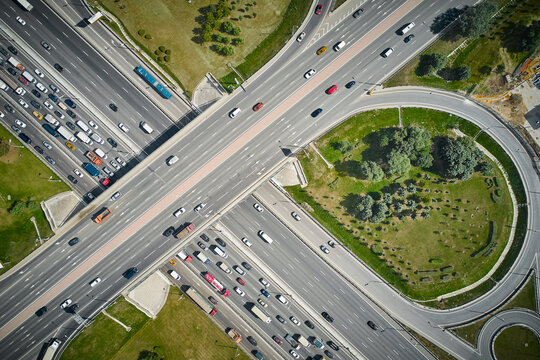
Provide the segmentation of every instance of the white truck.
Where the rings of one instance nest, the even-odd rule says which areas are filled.
[[[23,77],[31,83],[35,83],[37,82],[35,78],[27,71],[23,71],[22,73]]]
[[[66,128],[63,126],[58,126],[56,129],[57,132],[65,139],[71,141],[69,142],[74,142],[76,141],[76,137]]]
[[[271,319],[269,315],[265,311],[261,309],[255,304],[254,303],[251,309],[251,312],[257,316],[260,319],[266,323],[270,323],[271,321]]]
[[[28,11],[31,11],[33,9],[33,5],[32,5],[26,0],[17,0],[17,1],[22,7]]]
[[[93,141],[84,133],[80,131],[79,131],[75,133],[75,136],[83,142],[89,145],[92,145],[93,143]]]
[[[1,79],[0,81],[0,89],[1,89],[5,91],[9,90],[8,89],[8,87],[6,83],[4,83]]]
[[[211,264],[211,260],[208,259],[202,252],[198,251],[196,255],[197,258],[204,263],[209,264]]]
[[[311,344],[307,341],[307,339],[300,334],[295,334],[295,337],[298,342],[305,347],[310,347]]]
[[[8,60],[9,63],[21,71],[24,71],[25,67],[15,58],[13,57],[9,57]]]
[[[60,344],[61,343],[60,340],[56,339],[52,339],[48,346],[46,351],[42,359],[43,360],[51,360],[53,359]]]

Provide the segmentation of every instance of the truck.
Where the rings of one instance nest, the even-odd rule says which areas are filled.
[[[230,328],[229,329],[227,332],[227,334],[234,342],[239,343],[242,341],[242,338],[234,329]]]
[[[137,267],[133,267],[124,272],[123,276],[127,279],[129,279],[133,277],[138,271],[138,269]]]
[[[186,292],[186,295],[194,302],[204,311],[210,315],[213,316],[217,313],[217,311],[214,306],[213,306],[199,293],[193,288],[193,287],[189,286]]]
[[[101,174],[99,170],[96,169],[93,165],[89,163],[85,163],[84,166],[85,170],[90,174],[97,177]]]
[[[0,79],[12,89],[15,90],[19,87],[5,72],[1,71],[0,72]]]
[[[45,123],[47,124],[42,124],[42,127],[54,137],[58,137],[59,135],[57,131],[49,124]]]
[[[261,309],[255,304],[253,304],[251,310],[251,312],[257,316],[260,319],[266,323],[270,323],[271,321],[271,319],[269,315],[265,311]]]
[[[97,156],[94,152],[90,151],[87,151],[85,154],[86,157],[95,164],[99,166],[100,165],[102,164],[103,160]]]
[[[218,246],[217,245],[213,245],[211,248],[214,253],[219,256],[223,258],[228,258],[228,254]]]
[[[0,80],[0,89],[5,90],[3,91],[7,91],[8,90],[8,86],[7,85],[4,81]]]
[[[229,291],[216,279],[210,273],[206,272],[206,274],[204,276],[205,279],[220,293],[225,297],[228,297],[229,295]]]
[[[82,132],[79,131],[75,133],[75,136],[79,139],[85,143],[92,146],[93,142],[84,132]]]
[[[112,212],[111,211],[109,208],[103,207],[94,217],[94,222],[98,223],[98,224],[100,223],[108,217],[109,217]]]
[[[65,139],[71,142],[75,142],[76,140],[75,136],[65,127],[63,126],[58,126],[56,129],[57,132]]]
[[[22,6],[25,10],[30,11],[33,9],[33,5],[32,5],[26,0],[17,0],[17,1],[21,7]]]
[[[102,13],[98,11],[97,13],[96,13],[87,20],[89,24],[93,24],[97,22],[103,15]]]
[[[58,349],[61,342],[60,340],[56,339],[52,339],[47,347],[47,349],[43,357],[42,356],[42,360],[52,360],[54,357]]]
[[[290,334],[286,334],[284,338],[295,350],[299,350],[300,349],[300,345]]]
[[[182,228],[182,230],[176,232],[174,235],[177,239],[180,239],[184,237],[196,227],[191,223],[188,223],[187,225]]]
[[[208,259],[202,252],[198,251],[196,254],[196,257],[201,261],[204,263],[209,265],[212,264],[211,260]]]
[[[305,347],[310,347],[311,344],[307,341],[307,339],[300,334],[296,334],[295,337],[298,342]]]
[[[13,57],[9,57],[8,60],[9,63],[18,69],[22,72],[26,69],[25,68],[17,59]]]
[[[178,257],[182,260],[189,263],[190,262],[192,261],[192,257],[188,254],[186,250],[182,249],[176,256]]]

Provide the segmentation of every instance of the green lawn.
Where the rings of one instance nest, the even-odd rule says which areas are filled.
[[[419,197],[433,208],[429,219],[392,218],[380,224],[360,223],[347,212],[347,198],[352,194],[378,193],[382,190],[396,185],[394,179],[384,179],[377,183],[365,181],[338,172],[342,160],[362,162],[362,157],[370,155],[363,138],[378,128],[398,125],[398,114],[396,108],[362,113],[346,121],[316,141],[316,146],[327,160],[337,166],[330,170],[312,150],[308,149],[309,158],[303,155],[299,156],[305,171],[309,184],[304,190],[298,186],[287,188],[299,203],[307,202],[314,210],[313,215],[358,256],[407,295],[417,299],[430,299],[463,287],[479,279],[492,267],[507,242],[512,214],[511,200],[498,169],[494,177],[498,178],[503,194],[500,203],[494,203],[491,197],[494,188],[488,189],[485,177],[475,174],[470,180],[452,183],[440,178],[437,174],[429,172],[430,178],[426,179],[422,170],[413,167],[409,174],[399,179],[400,183],[416,181]],[[458,127],[466,133],[475,133],[474,126],[453,116],[440,112],[422,109],[402,109],[402,121],[404,125],[415,124],[423,126],[434,136],[450,133],[450,126]],[[490,256],[473,258],[472,254],[486,244],[491,221],[496,227],[495,248]],[[332,145],[342,140],[347,140],[356,145],[355,149],[345,156]],[[432,281],[424,284],[421,279],[430,276]],[[431,259],[441,259],[441,264],[430,263]],[[375,252],[383,252],[379,257]]]
[[[172,286],[167,301],[155,320],[149,318],[122,298],[105,311],[132,328],[129,333],[121,326],[103,314],[98,315],[93,323],[68,346],[61,359],[94,360],[127,360],[136,359],[145,352],[162,352],[161,358],[168,359],[235,359],[236,347],[230,338],[220,329],[186,296],[179,300],[180,290]],[[250,358],[240,350],[237,359],[246,360]]]
[[[521,360],[529,360],[538,359],[540,355],[540,345],[539,340],[536,334],[527,328],[519,326],[513,326],[502,331],[497,337],[494,344],[494,351],[497,359],[502,360],[511,360],[519,358]]]
[[[49,181],[49,177],[57,179],[56,175],[27,149],[15,147],[23,145],[3,127],[0,127],[0,140],[10,151],[0,158],[0,261],[5,265],[4,269],[0,270],[0,274],[16,264],[34,250],[40,244],[35,242],[37,235],[34,225],[29,219],[35,217],[42,238],[51,237],[53,233],[40,207],[40,202],[58,193],[69,190],[68,186],[62,182]],[[13,205],[15,201],[22,201],[30,204],[30,208],[26,208],[20,216],[10,215],[9,210]],[[9,139],[11,139],[11,146],[9,146]]]

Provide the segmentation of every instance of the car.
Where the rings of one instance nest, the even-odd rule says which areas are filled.
[[[5,116],[5,114],[4,113],[0,111],[0,118],[4,118]]]
[[[243,296],[241,297],[245,296],[245,292],[243,290],[236,286],[237,287],[234,287],[235,292],[241,296]]]
[[[93,287],[94,287],[101,282],[101,279],[102,278],[98,277],[96,278],[89,283],[90,286]]]
[[[290,319],[290,321],[294,323],[296,326],[300,326],[302,324],[293,316],[291,316]]]
[[[327,340],[327,345],[333,349],[335,351],[339,351],[339,348],[333,341],[329,340],[328,342]]]
[[[327,49],[327,46],[323,46],[317,50],[316,54],[319,55],[323,54]]]
[[[299,357],[298,353],[297,353],[292,349],[290,350],[289,351],[290,354],[293,358],[298,359],[299,359]]]
[[[277,315],[276,318],[277,320],[284,324],[286,324],[286,320],[282,317],[279,315]]]
[[[68,243],[71,246],[73,246],[79,242],[79,238],[77,237],[72,238]]]
[[[297,42],[301,42],[305,36],[306,34],[307,33],[303,32],[299,34],[296,39]]]
[[[17,120],[16,118],[15,123],[22,128],[25,128],[26,126],[26,124],[20,120],[18,118]]]
[[[73,109],[76,109],[77,107],[77,106],[74,102],[74,101],[69,98],[66,98],[64,101],[67,105]]]
[[[104,186],[109,186],[111,184],[111,180],[108,178],[102,178],[100,181],[100,183]]]
[[[404,38],[404,42],[407,43],[411,41],[415,36],[414,34],[411,34],[409,35]]]
[[[202,203],[201,203],[197,205],[194,209],[195,212],[198,212],[204,208],[206,204]]]
[[[25,142],[30,145],[32,144],[32,141],[30,137],[29,137],[25,134],[21,132],[22,133],[18,133],[18,136]]]
[[[241,109],[237,108],[235,108],[229,112],[229,117],[231,118],[235,118],[241,111]]]
[[[18,134],[20,134],[22,132],[20,128],[14,125],[13,126],[12,124],[11,129]]]
[[[44,76],[44,75],[39,69],[35,69],[34,71],[36,75],[40,77],[41,78],[45,77]]]
[[[266,308],[267,306],[268,308],[268,304],[267,304],[260,298],[257,300],[260,305]]]
[[[218,302],[213,296],[209,296],[208,298],[211,303],[215,305],[219,304],[218,303]]]
[[[304,323],[308,328],[313,329],[316,327],[308,320],[307,319]]]
[[[338,86],[337,85],[333,85],[325,91],[328,94],[333,94],[338,88]]]
[[[170,228],[167,228],[163,234],[163,235],[167,237],[173,234],[175,230],[176,229],[172,226],[168,227]]]
[[[18,79],[22,84],[27,85],[28,85],[28,81],[22,76],[19,76]]]
[[[86,195],[87,199],[88,197],[89,202],[93,200],[94,198],[95,200],[95,197],[92,192],[88,192]]]
[[[17,16],[16,19],[20,24],[24,26],[25,24],[26,26],[26,21],[24,20],[19,16]]]
[[[35,312],[36,316],[40,317],[40,316],[44,315],[47,311],[47,308],[48,307],[44,306],[42,307]]]
[[[180,208],[172,214],[176,217],[177,217],[184,213],[185,212],[185,208],[182,207]]]
[[[105,166],[104,168],[103,166],[103,171],[108,175],[111,177],[115,176],[114,175],[114,171],[113,173],[109,168]]]
[[[199,241],[198,243],[197,241],[197,245],[204,251],[207,251],[208,250],[207,246],[203,243]]]
[[[329,350],[325,350],[324,353],[329,359],[333,359],[334,357],[334,356]]]
[[[40,154],[44,154],[44,150],[38,146],[34,146],[34,149]]]
[[[316,73],[316,70],[314,69],[309,69],[304,75],[305,79],[309,79],[312,75]]]
[[[246,284],[246,282],[240,277],[239,277],[235,280],[237,280],[237,282],[243,286],[247,285]]]
[[[236,265],[232,267],[234,268],[233,269],[238,273],[241,275],[245,275],[246,274],[245,272],[240,266]]]
[[[335,248],[336,244],[331,240],[330,239],[327,243],[330,247]]]
[[[18,87],[15,91],[15,93],[22,96],[26,94],[26,90],[21,87]]]
[[[169,262],[172,266],[176,266],[177,265],[177,261],[173,258],[174,259],[170,259]]]
[[[65,143],[66,147],[72,151],[74,151],[76,148],[71,142],[67,141]]]
[[[43,105],[49,109],[49,110],[53,110],[53,106],[47,101],[45,101],[44,100]]]
[[[69,108],[66,112],[71,118],[75,119],[77,117],[75,113],[71,110]]]
[[[120,129],[126,133],[130,132],[129,131],[129,128],[125,125],[123,123],[119,123],[118,126]]]
[[[121,193],[117,191],[118,192],[116,192],[111,196],[110,200],[113,201],[117,200],[121,195]]]
[[[364,10],[361,8],[360,8],[354,12],[353,15],[354,18],[358,18],[363,12]]]
[[[61,119],[64,119],[65,117],[65,115],[59,111],[55,109],[54,114],[57,116]],[[72,128],[68,125],[71,124],[73,127],[72,131],[73,129],[74,131],[75,127],[71,122],[67,122],[66,124],[70,129]]]
[[[270,293],[266,290],[265,289],[261,289],[260,291],[262,295],[263,294],[265,297],[269,298],[271,297]]]
[[[268,284],[270,283],[263,278],[260,278],[259,281],[265,288],[268,288],[270,284]]]
[[[68,311],[70,313],[74,314],[79,307],[79,304],[76,303],[74,304],[65,311]]]
[[[72,302],[73,301],[69,298],[67,299],[62,303],[60,307],[62,308],[60,309],[64,309],[68,307]]]
[[[54,103],[58,103],[59,101],[58,97],[57,97],[52,93],[51,92],[48,96]]]
[[[367,322],[367,325],[372,329],[377,331],[378,329],[379,331],[379,328],[375,323],[370,320],[370,321]]]
[[[46,156],[46,160],[52,165],[55,165],[55,160],[48,156]]]
[[[258,203],[254,203],[253,206],[258,212],[262,213],[264,210]]]
[[[252,245],[252,244],[247,238],[243,237],[241,240],[246,246],[251,247]]]
[[[88,121],[89,126],[96,130],[98,129],[98,125],[94,123],[91,119],[90,121]]]
[[[78,182],[78,180],[74,177],[72,175],[68,175],[68,179],[74,184],[77,184]]]
[[[112,160],[109,162],[111,166],[117,170],[120,170],[121,167],[120,166],[116,161]]]
[[[4,104],[4,108],[9,112],[13,114],[15,113],[15,110],[10,105],[6,104],[5,106]]]
[[[114,111],[115,112],[119,111],[118,110],[118,108],[115,104],[111,103],[112,104],[109,104],[110,109]]]
[[[276,296],[276,300],[277,298],[282,304],[287,305],[289,304],[289,302],[283,295],[279,294]]]
[[[246,270],[250,271],[248,270],[252,270],[252,266],[248,263],[244,261],[243,263],[242,261],[242,265]]]
[[[8,67],[7,70],[11,75],[16,76],[17,74],[16,70],[10,67]],[[7,56],[9,56],[8,54]]]
[[[355,81],[352,81],[348,82],[345,86],[347,89],[349,89],[353,87],[356,83]]]
[[[8,49],[12,54],[17,55],[18,55],[18,50],[14,47],[10,45],[9,47],[8,45]]]
[[[39,82],[38,82],[35,84],[36,88],[37,88],[44,93],[48,93],[48,89],[45,87]]]
[[[84,176],[78,169],[74,169],[73,172],[74,174],[81,178]]]
[[[202,233],[200,236],[200,238],[206,242],[209,242],[210,240],[210,239],[206,234]]]
[[[37,119],[41,120],[43,119],[43,115],[39,112],[35,110],[34,109],[33,114]]]
[[[69,122],[66,122],[67,127],[72,130],[76,130],[76,128],[74,124],[68,121]]]
[[[323,245],[321,245],[320,248],[325,254],[329,254],[331,252]]]
[[[35,100],[31,100],[30,103],[37,109],[41,109],[41,105],[37,102]]]
[[[273,334],[272,338],[276,343],[281,345],[283,343],[281,339],[278,336],[274,335]]]
[[[45,41],[41,41],[41,45],[47,50],[49,51],[51,50],[51,46],[46,42]],[[57,65],[56,63],[55,65]],[[59,71],[61,71],[60,69]]]
[[[62,66],[57,63],[55,63],[54,66],[55,69],[60,72],[64,72],[62,71],[64,70]]]
[[[248,342],[254,346],[257,346],[258,343],[257,342],[254,338],[253,340],[253,337],[249,336],[247,338]]]
[[[218,236],[215,240],[217,243],[223,247],[226,247],[226,243],[220,238]]]
[[[299,215],[295,212],[293,211],[291,214],[292,217],[297,221],[301,221],[301,219]]]
[[[325,319],[326,320],[330,323],[333,323],[334,320],[332,316],[331,316],[326,312],[322,312],[321,314]]]
[[[323,6],[324,5],[321,4],[317,5],[315,10],[315,14],[320,15],[323,8]]]
[[[115,148],[119,145],[118,144],[115,140],[111,138],[107,138],[107,142],[114,148]],[[125,166],[125,165],[121,165],[124,166]],[[125,162],[123,163],[125,164]]]
[[[58,87],[53,84],[50,84],[49,86],[53,92],[58,93],[59,91]]]
[[[35,89],[33,89],[32,88],[31,93],[38,98],[41,98],[41,93]]]
[[[0,53],[7,57],[11,56],[9,54],[4,48],[0,47]]]
[[[380,55],[382,56],[380,57],[386,58],[393,53],[394,49],[392,48],[386,48]]]

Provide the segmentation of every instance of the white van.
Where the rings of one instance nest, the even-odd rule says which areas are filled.
[[[174,156],[170,156],[166,161],[167,165],[171,166],[176,163],[179,159],[176,155],[172,155]]]
[[[385,58],[386,58],[394,51],[393,48],[387,48],[382,54],[381,52],[381,56]]]
[[[51,124],[55,126],[59,126],[60,125],[59,121],[54,118],[51,114],[46,114],[45,116],[45,120]]]
[[[104,144],[104,140],[96,133],[92,133],[91,135],[90,133],[90,138],[94,140],[96,142],[100,144]]]
[[[341,42],[336,43],[333,48],[336,51],[338,51],[346,45],[347,44],[343,41],[339,41]]]
[[[231,118],[235,118],[241,111],[242,110],[238,108],[234,108],[229,114],[230,119]]]
[[[149,123],[147,123],[143,121],[143,122],[140,123],[140,126],[146,133],[151,134],[154,130],[147,124]]]
[[[176,280],[180,280],[181,278],[181,277],[176,271],[172,270],[170,270],[169,273],[171,276],[172,277]]]
[[[85,143],[92,146],[93,142],[85,133],[81,132],[76,132],[75,135],[76,137]]]
[[[269,237],[266,233],[261,230],[258,233],[258,234],[263,240],[269,244],[272,244],[273,240],[273,239]]]
[[[23,71],[22,75],[30,82],[32,83],[36,83],[37,82],[35,78],[28,72],[27,71]]]
[[[410,22],[412,23],[407,24],[398,30],[398,33],[402,35],[406,34],[409,31],[415,26],[414,22]]]
[[[89,133],[90,133],[90,129],[83,121],[79,120],[77,122],[76,120],[76,125],[84,131],[84,132]]]
[[[94,153],[99,156],[99,157],[103,159],[107,159],[108,157],[106,153],[102,150],[99,148],[95,148]]]
[[[279,301],[285,305],[286,305],[290,302],[282,295],[277,295],[276,297]]]
[[[218,246],[215,245],[211,247],[212,251],[217,255],[224,258],[228,258],[228,254]]]
[[[6,83],[4,83],[1,79],[0,82],[0,89],[5,90],[3,91],[8,91],[8,87]]]

